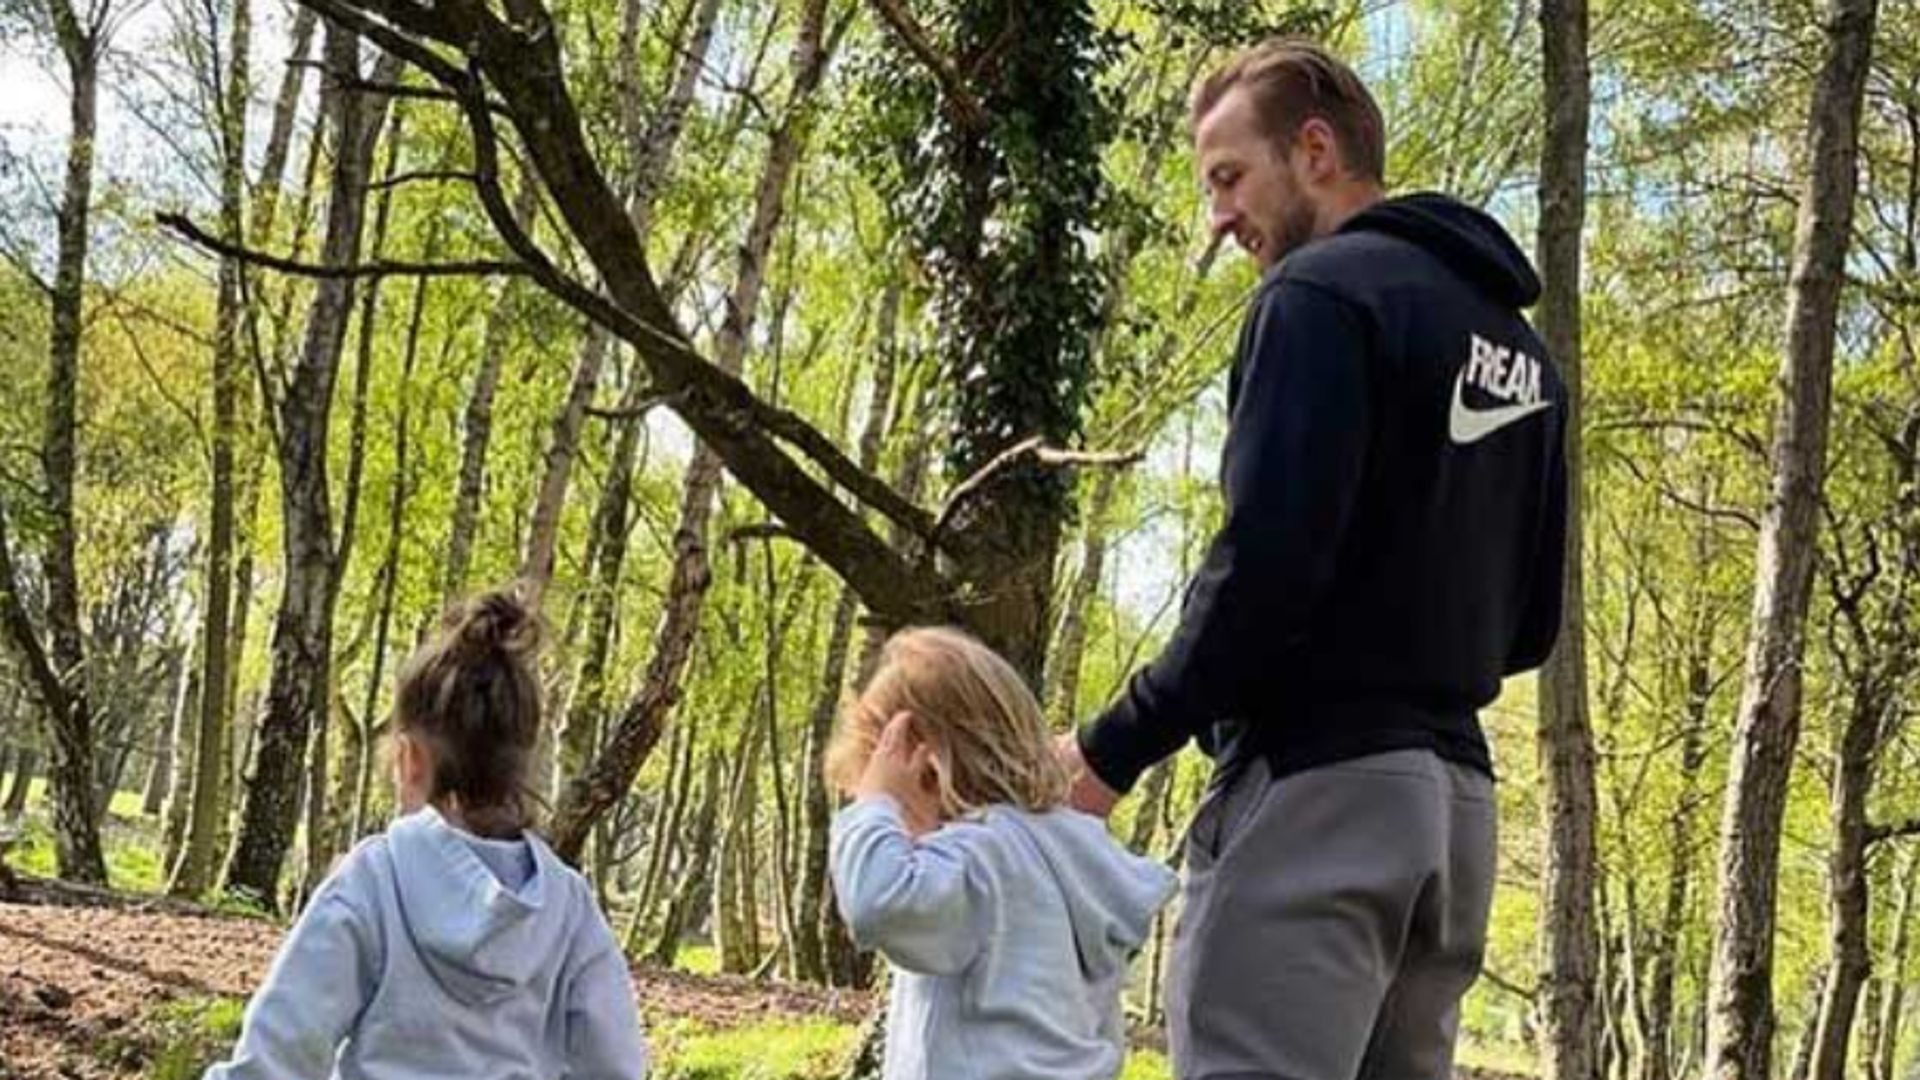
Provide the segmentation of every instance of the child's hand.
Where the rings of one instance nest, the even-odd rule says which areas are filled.
[[[934,796],[934,748],[914,735],[911,714],[903,711],[893,715],[882,730],[877,743],[854,790],[856,797],[887,795],[901,806],[908,831],[917,836],[938,826],[937,801]]]

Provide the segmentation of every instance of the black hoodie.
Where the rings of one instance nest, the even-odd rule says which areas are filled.
[[[1423,194],[1382,201],[1285,259],[1263,280],[1242,331],[1229,385],[1230,424],[1221,467],[1227,518],[1188,589],[1179,627],[1158,659],[1133,677],[1121,698],[1079,737],[1089,765],[1110,787],[1127,791],[1144,769],[1198,735],[1211,752],[1226,743],[1267,755],[1276,775],[1378,752],[1419,747],[1492,773],[1476,712],[1496,697],[1502,677],[1542,664],[1559,628],[1565,548],[1565,389],[1558,371],[1519,309],[1535,302],[1541,286],[1524,256],[1494,219],[1452,198]]]

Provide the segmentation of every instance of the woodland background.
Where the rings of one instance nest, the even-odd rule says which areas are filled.
[[[311,0],[0,0],[0,652],[0,842],[17,870],[72,883],[65,900],[156,893],[285,919],[338,855],[390,813],[382,746],[395,668],[454,595],[520,577],[544,611],[550,725],[540,770],[555,845],[588,873],[635,962],[853,989],[874,977],[836,922],[825,882],[821,743],[888,626],[937,619],[973,628],[1029,674],[1061,728],[1094,714],[1174,624],[1182,585],[1217,520],[1225,369],[1254,271],[1236,252],[1208,250],[1183,113],[1190,82],[1233,48],[1276,30],[1315,33],[1359,67],[1389,118],[1391,188],[1444,190],[1489,208],[1535,255],[1548,289],[1534,317],[1580,393],[1575,451],[1580,526],[1563,645],[1543,676],[1516,679],[1485,716],[1501,775],[1501,873],[1487,970],[1463,1016],[1468,1063],[1557,1078],[1916,1076],[1916,683],[1920,651],[1920,14],[1911,0],[1381,0],[1323,5],[1239,0]],[[1173,861],[1208,765],[1192,750],[1152,771],[1113,823],[1125,842]],[[61,1041],[142,1069],[197,1024],[228,1032],[242,985],[116,1021],[164,1034],[130,1050],[95,1027],[54,1025]],[[818,1024],[747,1030],[748,1058],[798,1039],[803,1075],[833,1075],[860,1038],[825,1004]],[[61,1011],[20,975],[0,992],[0,1062]],[[1164,933],[1142,958],[1130,1006],[1146,1032],[1157,1022]],[[666,1068],[701,1076],[698,1055],[669,1034]]]

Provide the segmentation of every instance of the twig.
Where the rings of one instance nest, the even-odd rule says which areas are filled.
[[[767,522],[740,526],[733,529],[727,534],[726,543],[731,544],[762,540],[789,538],[793,535],[785,526],[776,522]]]
[[[154,217],[158,225],[213,253],[297,276],[317,279],[374,278],[390,276],[439,277],[504,275],[527,275],[531,269],[519,261],[480,260],[444,263],[423,263],[383,260],[345,266],[324,266],[268,254],[223,240],[203,230],[183,214],[163,212]]]
[[[1537,992],[1531,988],[1524,987],[1500,975],[1490,967],[1483,967],[1481,977],[1491,985],[1510,994],[1529,1002],[1536,1000]]]
[[[1899,822],[1869,825],[1866,829],[1866,844],[1870,846],[1886,840],[1920,834],[1920,816]]]
[[[643,396],[633,403],[612,407],[587,406],[585,412],[588,416],[609,421],[618,422],[644,418],[657,408],[682,400],[688,395],[684,389],[676,392]]]
[[[449,181],[473,183],[478,179],[473,173],[459,170],[419,170],[398,173],[392,176],[371,182],[366,186],[369,191],[396,188],[407,183]]]

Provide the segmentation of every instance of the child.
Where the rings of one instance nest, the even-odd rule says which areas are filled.
[[[1169,869],[1120,848],[1099,820],[1064,808],[1069,778],[1054,755],[1038,703],[1008,663],[975,639],[952,629],[915,629],[893,636],[870,683],[847,710],[827,756],[828,780],[857,799],[835,817],[832,828],[832,878],[843,915],[857,944],[879,950],[894,968],[885,1062],[886,1080],[965,1077],[969,1080],[1108,1080],[1119,1073],[1126,1052],[1119,998],[1131,956],[1145,940],[1155,913],[1176,886]]]
[[[385,833],[359,844],[315,893],[246,1011],[242,1034],[230,1062],[211,1068],[207,1078],[409,1077],[639,1078],[648,1062],[626,965],[587,884],[531,832],[524,790],[540,719],[536,620],[512,595],[491,591],[450,611],[439,634],[410,659],[400,673],[394,713],[394,770],[401,816]]]

